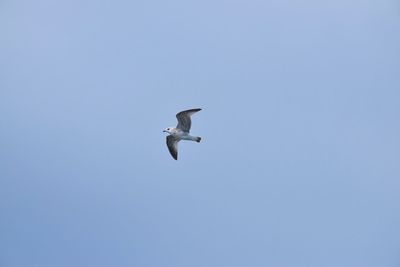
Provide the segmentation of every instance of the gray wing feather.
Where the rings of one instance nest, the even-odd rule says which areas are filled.
[[[202,109],[198,108],[196,109],[192,109],[183,111],[176,114],[176,115],[178,122],[177,128],[183,130],[181,131],[189,132],[191,127],[191,116]]]
[[[178,144],[179,140],[174,137],[170,135],[166,137],[166,143],[169,151],[172,156],[175,160],[177,160],[178,154]]]

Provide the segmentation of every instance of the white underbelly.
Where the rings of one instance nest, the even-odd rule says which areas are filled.
[[[196,137],[194,137],[187,133],[181,132],[179,134],[178,132],[175,136],[180,139],[183,140],[189,140],[193,141],[196,140]]]

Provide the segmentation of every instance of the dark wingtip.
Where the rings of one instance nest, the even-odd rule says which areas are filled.
[[[200,137],[198,137],[196,141],[196,142],[200,143],[200,142],[202,138]]]

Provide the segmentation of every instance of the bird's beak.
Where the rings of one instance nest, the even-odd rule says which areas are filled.
[[[165,130],[163,130],[163,132],[168,132]]]

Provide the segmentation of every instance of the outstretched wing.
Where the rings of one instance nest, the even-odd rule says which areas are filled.
[[[177,128],[180,129],[185,132],[189,132],[191,127],[191,116],[202,109],[198,108],[197,109],[193,109],[182,111],[176,114],[176,115],[178,122]]]
[[[170,135],[166,137],[166,143],[169,151],[172,156],[175,160],[177,160],[178,154],[178,142],[180,141],[171,135]]]

